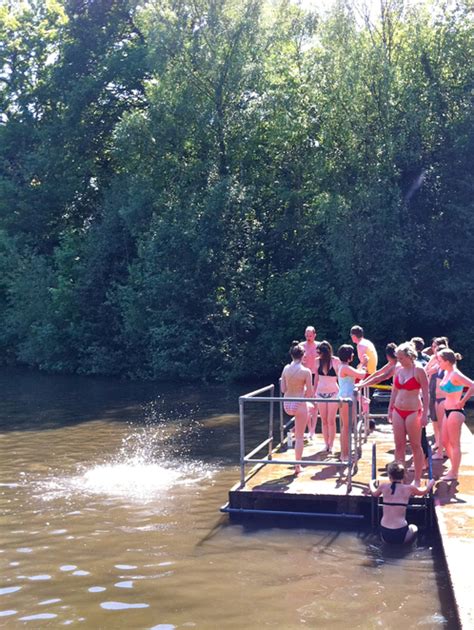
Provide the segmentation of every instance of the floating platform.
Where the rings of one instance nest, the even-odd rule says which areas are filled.
[[[293,465],[259,464],[247,473],[244,487],[238,482],[229,490],[229,502],[225,509],[233,516],[249,514],[265,514],[361,520],[366,519],[370,524],[374,502],[373,498],[368,494],[368,486],[372,476],[372,460],[373,444],[376,443],[376,462],[377,474],[379,478],[385,474],[386,466],[394,457],[394,446],[391,425],[380,423],[370,435],[366,443],[362,443],[356,470],[353,474],[351,491],[347,494],[347,468],[341,467],[337,450],[333,455],[325,452],[321,434],[316,434],[315,440],[306,442],[303,453],[303,460],[309,463],[320,462],[320,466],[306,465],[299,475],[295,477]],[[274,455],[280,460],[294,460],[294,450],[284,447],[275,449]],[[413,505],[423,505],[427,502],[423,498],[413,500]]]
[[[347,492],[347,469],[342,468],[337,453],[329,454],[325,451],[321,435],[317,434],[314,441],[306,441],[302,459],[308,464],[319,462],[317,466],[305,465],[299,475],[295,477],[293,465],[262,463],[256,465],[246,474],[244,482],[237,483],[229,490],[229,502],[220,509],[239,520],[252,514],[258,515],[338,519],[370,523],[379,509],[367,490],[375,468],[378,479],[386,475],[386,465],[394,459],[394,443],[391,425],[381,420],[365,441],[361,440],[357,447],[359,457],[352,471],[350,492]],[[408,521],[438,527],[460,627],[467,629],[474,628],[474,602],[471,591],[474,556],[474,436],[464,424],[462,432],[462,464],[458,482],[438,481],[432,498],[416,498],[411,500]],[[283,442],[271,454],[280,461],[294,461],[294,451]],[[433,460],[433,477],[439,479],[446,467],[441,460]],[[376,455],[375,467],[373,463],[374,443]],[[412,460],[407,454],[407,463]],[[409,482],[413,475],[410,471]]]

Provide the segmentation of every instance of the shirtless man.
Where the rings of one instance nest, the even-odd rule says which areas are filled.
[[[305,337],[306,341],[301,344],[305,352],[302,363],[305,367],[309,368],[312,374],[312,381],[314,385],[316,369],[316,363],[319,357],[318,349],[319,343],[315,341],[317,332],[313,326],[308,326],[305,331]],[[315,435],[318,411],[317,404],[315,404],[310,407],[308,414],[308,427],[311,440]]]
[[[362,365],[364,355],[367,355],[368,359],[367,366],[367,373],[370,375],[374,373],[377,369],[378,358],[376,348],[372,342],[364,337],[364,332],[362,326],[355,325],[350,329],[351,341],[357,345],[357,352],[359,360],[359,366]]]

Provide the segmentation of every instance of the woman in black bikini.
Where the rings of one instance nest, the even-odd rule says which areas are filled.
[[[460,444],[462,424],[465,418],[464,406],[474,391],[474,381],[465,376],[456,366],[456,361],[462,359],[460,355],[446,348],[438,352],[438,361],[440,366],[445,372],[439,387],[445,396],[443,431],[443,439],[451,465],[450,470],[440,478],[445,481],[453,481],[457,479],[461,460],[461,448]],[[465,394],[463,388],[467,388]]]
[[[315,380],[314,384],[316,397],[328,399],[334,398],[338,396],[339,388],[337,376],[341,362],[339,358],[334,356],[331,344],[327,341],[322,341],[319,346],[319,357],[316,361],[315,366]],[[334,403],[319,403],[318,405],[326,451],[331,454],[333,447],[336,431],[336,423],[335,421],[338,405]]]
[[[425,367],[425,371],[429,379],[430,411],[430,415],[433,425],[433,430],[435,438],[435,445],[434,450],[438,451],[433,455],[433,459],[443,459],[443,450],[444,450],[442,425],[444,417],[444,404],[445,396],[443,392],[439,387],[441,381],[444,376],[444,370],[441,369],[438,362],[438,352],[449,346],[443,342],[446,338],[440,337],[433,339],[432,348],[433,353],[431,359]]]
[[[375,497],[383,496],[383,514],[380,526],[381,536],[385,543],[398,544],[411,543],[417,534],[417,527],[412,524],[408,525],[406,518],[406,510],[411,496],[425,496],[433,486],[436,481],[430,480],[426,487],[422,489],[416,486],[404,484],[405,468],[399,461],[388,464],[387,470],[390,481],[376,486],[377,482],[373,480],[369,483],[371,494]]]

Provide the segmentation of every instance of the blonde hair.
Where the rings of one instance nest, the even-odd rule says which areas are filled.
[[[416,360],[418,356],[414,344],[410,342],[405,342],[396,347],[395,353],[402,353],[413,360]]]
[[[444,348],[438,352],[438,355],[443,359],[454,365],[456,362],[462,360],[462,356],[460,353],[456,353],[452,350],[448,348]]]

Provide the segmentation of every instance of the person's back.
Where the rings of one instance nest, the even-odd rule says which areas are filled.
[[[367,371],[369,375],[374,373],[377,369],[378,357],[376,349],[374,344],[369,340],[365,338],[362,338],[357,345],[357,349],[359,361],[361,361],[363,356],[367,355],[368,359],[367,364]]]
[[[307,383],[309,369],[305,367],[300,363],[292,363],[285,366],[282,376],[285,380],[285,386],[284,395],[291,397],[300,397],[304,395],[305,391],[305,386]]]
[[[380,533],[383,541],[392,544],[402,544],[412,542],[417,534],[417,526],[408,524],[406,518],[407,507],[412,496],[425,496],[434,485],[434,480],[430,480],[424,489],[411,485],[404,484],[405,474],[405,468],[402,463],[395,461],[386,466],[390,482],[382,482],[377,488],[374,481],[370,481],[370,489],[373,497],[383,497],[383,515],[380,524]]]
[[[364,337],[364,332],[362,327],[356,325],[352,327],[350,333],[352,341],[357,345],[357,352],[360,364],[362,364],[364,355],[367,355],[368,360],[367,363],[367,372],[369,375],[374,373],[377,369],[378,357],[375,345],[368,339]]]

